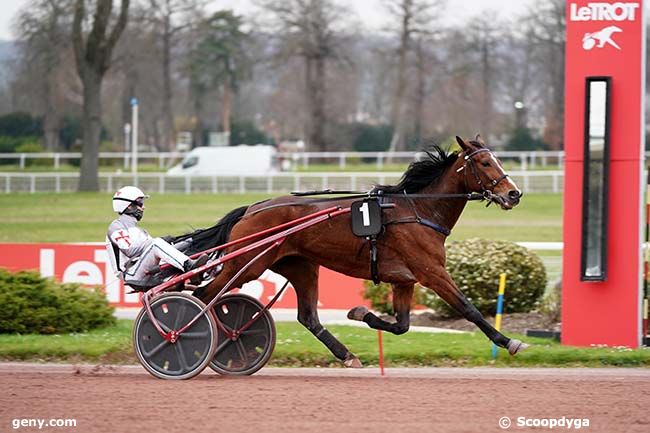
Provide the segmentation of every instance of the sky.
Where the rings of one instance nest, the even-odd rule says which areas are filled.
[[[499,17],[509,18],[524,12],[535,0],[447,0],[447,17],[452,23],[488,10],[494,10]],[[342,4],[346,4],[357,12],[362,22],[370,29],[378,29],[385,25],[387,16],[383,9],[381,0],[337,0]],[[0,0],[0,40],[8,40],[15,39],[11,27],[12,21],[18,11],[29,4],[31,0]],[[233,8],[236,13],[245,14],[253,9],[253,0],[212,0],[212,8]]]

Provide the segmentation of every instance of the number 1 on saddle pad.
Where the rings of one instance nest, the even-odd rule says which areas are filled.
[[[377,200],[371,199],[365,199],[365,200],[353,202],[351,206],[351,211],[352,231],[357,236],[363,237],[375,235],[380,233],[382,226],[382,217],[381,208]]]

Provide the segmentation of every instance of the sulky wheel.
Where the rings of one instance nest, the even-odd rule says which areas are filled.
[[[267,363],[273,352],[276,340],[276,331],[273,319],[268,310],[261,313],[264,307],[259,301],[252,297],[242,294],[230,294],[225,296],[214,305],[213,310],[218,322],[218,338],[219,343],[210,366],[216,372],[226,375],[250,375],[256,372]],[[248,328],[238,333],[252,318],[256,319]]]
[[[197,321],[189,328],[179,335],[175,343],[166,340],[158,331],[149,318],[146,308],[142,308],[135,321],[134,326],[133,337],[135,352],[140,362],[147,371],[158,378],[169,379],[189,379],[200,373],[208,364],[212,358],[217,345],[217,328],[213,315],[209,313],[201,315]],[[200,313],[206,305],[195,297],[181,293],[162,294],[151,302],[152,313],[164,331],[179,330]]]

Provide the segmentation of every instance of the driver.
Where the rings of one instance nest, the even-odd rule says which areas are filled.
[[[183,272],[188,272],[205,264],[208,260],[207,254],[203,254],[194,261],[161,238],[153,238],[143,229],[138,226],[138,222],[142,219],[145,207],[144,202],[149,196],[144,194],[142,190],[134,186],[125,186],[117,191],[112,198],[113,210],[120,215],[109,225],[106,240],[109,259],[117,277],[129,284],[129,280],[138,285],[143,285],[148,276],[152,273],[162,260]]]

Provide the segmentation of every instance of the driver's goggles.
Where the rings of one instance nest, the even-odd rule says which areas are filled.
[[[144,205],[144,198],[139,198],[133,201],[138,207],[143,207]]]

